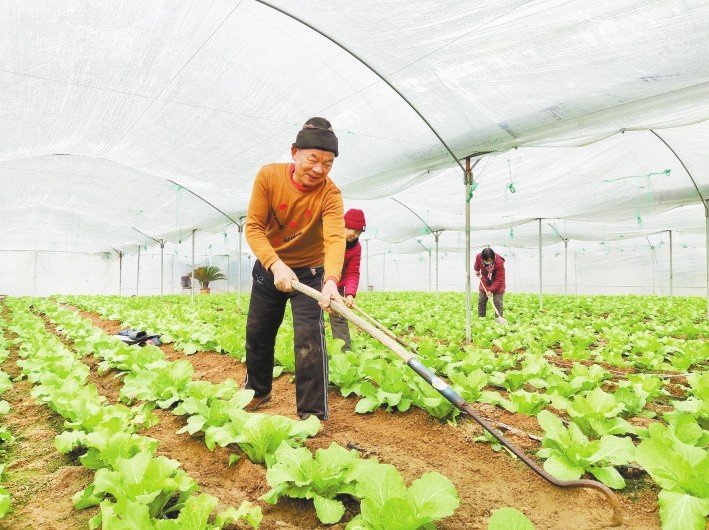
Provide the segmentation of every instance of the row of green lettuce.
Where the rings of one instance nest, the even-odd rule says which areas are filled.
[[[155,424],[157,420],[149,403],[131,407],[121,404],[110,404],[94,385],[87,382],[90,370],[80,359],[80,354],[68,349],[57,337],[47,332],[44,321],[32,313],[21,300],[9,300],[5,302],[11,311],[11,319],[8,330],[17,336],[13,342],[19,347],[17,364],[22,370],[17,380],[25,379],[33,385],[30,394],[37,402],[42,403],[64,418],[64,431],[55,437],[55,445],[59,453],[77,455],[82,465],[95,471],[93,481],[74,496],[73,501],[78,510],[99,506],[99,512],[89,520],[89,528],[134,528],[164,530],[183,528],[218,529],[229,523],[244,519],[257,529],[261,516],[260,509],[245,501],[238,510],[232,507],[217,511],[218,498],[205,494],[194,495],[198,490],[198,484],[182,469],[179,461],[156,455],[158,440],[136,434],[140,430]]]
[[[11,502],[11,497],[9,491],[3,486],[7,455],[10,445],[14,442],[14,438],[11,432],[7,427],[0,425],[0,519],[4,517],[9,511]],[[9,346],[5,336],[6,322],[0,312],[0,367],[9,356]],[[13,386],[8,374],[0,368],[0,396]],[[0,417],[4,416],[10,412],[10,407],[8,402],[0,397]]]
[[[544,353],[551,349],[559,351],[564,358],[605,362],[617,366],[630,366],[642,370],[664,370],[682,372],[699,362],[707,360],[709,328],[706,317],[706,300],[699,297],[674,297],[671,302],[668,298],[632,296],[594,296],[572,297],[549,295],[543,297],[543,311],[539,310],[538,296],[508,293],[505,298],[505,317],[510,324],[505,327],[497,326],[492,319],[472,318],[471,331],[473,347],[499,349],[509,352],[524,350],[533,353]],[[64,296],[60,300],[99,314],[106,319],[120,320],[124,326],[161,334],[178,349],[188,354],[202,350],[224,352],[239,358],[243,357],[245,334],[245,315],[237,310],[236,295],[217,295],[190,297],[178,295],[159,297]],[[400,336],[431,337],[439,345],[450,345],[457,351],[466,337],[465,299],[460,293],[393,293],[367,292],[359,294],[358,305]],[[282,336],[279,345],[288,349],[288,336]]]
[[[334,444],[327,449],[317,451],[315,457],[301,444],[306,437],[317,434],[320,421],[314,417],[301,421],[270,415],[246,413],[243,409],[254,393],[249,390],[238,390],[236,383],[229,380],[218,385],[192,379],[192,365],[186,361],[166,361],[161,351],[153,346],[130,346],[104,333],[76,314],[53,303],[35,299],[24,302],[57,324],[57,330],[71,340],[76,356],[99,355],[99,371],[122,370],[123,385],[119,400],[128,404],[138,401],[165,409],[186,417],[185,427],[177,432],[204,433],[204,441],[211,450],[217,445],[239,449],[230,459],[231,464],[243,454],[256,463],[266,463],[268,482],[272,489],[261,498],[274,504],[282,496],[313,499],[318,517],[326,524],[338,522],[344,514],[344,506],[337,496],[347,494],[361,502],[361,513],[348,523],[348,528],[388,528],[415,529],[452,514],[459,504],[457,493],[448,479],[437,473],[426,473],[407,488],[399,472],[391,466],[378,463],[375,459],[361,460],[356,450],[348,451]],[[123,441],[130,426],[125,422],[113,422],[109,433],[102,425],[100,434],[96,435],[93,416],[79,420],[83,426],[91,425],[90,433],[69,431],[57,437],[57,447],[62,452],[89,450],[81,457],[83,463],[101,467],[92,453],[97,436],[115,452],[114,440],[121,440],[121,447],[132,447]],[[75,497],[76,507],[88,507],[100,503],[105,524],[108,511],[122,520],[135,512],[117,512],[104,497],[106,480],[100,480]],[[194,499],[183,499],[184,492],[177,501],[184,501],[179,518]],[[23,333],[19,338],[23,348],[33,340]],[[63,374],[68,371],[52,365],[49,372]],[[163,509],[158,514],[158,526],[169,513]],[[388,521],[394,505],[398,514],[395,521]],[[13,323],[12,330],[21,333],[23,326]],[[63,388],[66,393],[77,394],[77,389]],[[31,327],[31,337],[43,336]],[[217,522],[224,522],[225,516],[218,513]],[[242,506],[239,513],[252,514]],[[202,515],[210,515],[203,507]],[[147,415],[143,406],[141,416]]]
[[[460,294],[362,293],[357,304],[412,345],[424,364],[441,376],[446,377],[466,401],[489,403],[513,412],[537,417],[543,434],[541,456],[546,470],[561,479],[574,479],[589,473],[615,490],[626,487],[621,471],[628,466],[642,466],[662,488],[659,498],[663,528],[703,528],[709,508],[709,460],[706,449],[709,438],[709,376],[705,370],[709,354],[708,329],[703,298],[691,297],[668,299],[656,297],[544,297],[544,311],[538,310],[538,296],[506,295],[506,326],[497,325],[491,318],[472,320],[472,344],[465,343],[465,323]],[[201,348],[243,358],[244,315],[235,310],[235,297],[223,295],[192,299],[179,296],[135,298],[105,297],[66,297],[62,301],[122,322],[126,326],[158,333],[188,354]],[[414,405],[453,423],[460,412],[376,341],[365,334],[353,334],[353,352],[341,352],[339,341],[329,341],[331,380],[345,396],[358,395],[357,412],[365,413],[381,407],[402,412]],[[273,376],[292,371],[292,328],[283,325],[275,347],[279,366]]]

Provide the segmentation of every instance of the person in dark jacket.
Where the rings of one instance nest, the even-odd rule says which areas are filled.
[[[359,237],[366,227],[365,215],[361,209],[350,209],[344,214],[346,245],[343,270],[338,285],[338,289],[347,307],[352,307],[357,293],[360,277],[361,249]],[[345,341],[341,351],[351,351],[351,339],[347,320],[335,313],[329,315],[333,338],[338,338]]]
[[[501,319],[503,315],[503,295],[505,291],[505,259],[501,256],[496,254],[490,247],[486,247],[481,253],[477,254],[475,261],[474,268],[475,273],[480,279],[478,303],[478,316],[485,318],[488,298],[488,293],[492,295],[493,303]]]

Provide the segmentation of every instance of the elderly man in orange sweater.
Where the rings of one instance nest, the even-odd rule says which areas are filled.
[[[324,421],[328,416],[328,361],[325,345],[323,310],[329,310],[330,300],[342,301],[337,288],[343,266],[345,247],[344,207],[340,191],[328,176],[338,152],[338,140],[329,121],[315,116],[304,124],[291,148],[293,163],[275,163],[262,167],[256,177],[247,214],[245,233],[247,242],[256,256],[246,330],[246,355],[247,373],[245,387],[254,390],[254,397],[244,410],[257,410],[270,401],[276,336],[284,316],[286,304],[290,300],[293,317],[295,364],[296,408],[301,420],[313,415]],[[321,300],[317,301],[292,288],[293,279],[322,292]]]

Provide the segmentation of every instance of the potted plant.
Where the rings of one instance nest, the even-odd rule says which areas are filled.
[[[209,284],[213,281],[226,279],[226,277],[217,266],[202,266],[194,269],[192,276],[200,282],[201,287],[200,292],[206,294],[210,292]]]

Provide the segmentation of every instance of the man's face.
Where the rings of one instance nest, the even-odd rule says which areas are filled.
[[[335,156],[332,152],[315,149],[299,149],[292,146],[292,155],[295,166],[293,178],[296,183],[302,186],[310,188],[320,185],[328,174],[332,167]]]

